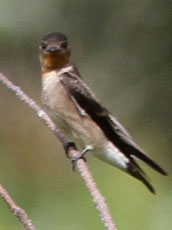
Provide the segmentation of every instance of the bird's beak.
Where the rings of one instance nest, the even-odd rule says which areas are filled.
[[[58,53],[62,51],[57,47],[50,47],[46,49],[46,52],[51,53],[56,53],[57,52]]]

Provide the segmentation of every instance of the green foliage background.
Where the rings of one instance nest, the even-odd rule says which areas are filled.
[[[50,32],[61,31],[69,36],[73,50],[73,59],[79,67],[83,77],[94,90],[107,108],[111,110],[132,134],[135,140],[163,167],[171,174],[172,170],[172,140],[172,108],[171,104],[172,98],[172,5],[170,1],[151,0],[139,1],[131,0],[115,1],[95,0],[91,1],[77,0],[40,0],[34,1],[18,0],[10,1],[0,0],[0,70],[5,74],[38,102],[40,104],[41,81],[38,54],[38,46],[42,37]],[[60,145],[52,134],[27,106],[17,99],[10,91],[0,84],[0,181],[20,205],[26,210],[38,229],[91,230],[100,230],[104,228],[79,175],[72,172],[70,163],[66,158]],[[164,177],[143,166],[149,175],[157,191],[157,195],[153,197],[141,183],[116,169],[96,159],[88,153],[87,159],[88,164],[100,188],[106,199],[119,230],[158,230],[171,229],[172,203],[172,183],[171,176]],[[9,211],[4,201],[0,200],[0,230],[17,230],[24,228]]]

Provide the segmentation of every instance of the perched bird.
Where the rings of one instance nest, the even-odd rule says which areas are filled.
[[[142,161],[163,175],[167,175],[165,171],[156,163],[135,143],[130,135],[114,116],[100,103],[92,91],[81,77],[75,65],[71,62],[70,57],[71,50],[68,41],[67,36],[61,33],[51,33],[43,38],[40,44],[40,59],[42,75],[42,100],[52,118],[64,132],[72,137],[75,142],[80,146],[84,147],[84,149],[79,157],[81,157],[86,151],[90,150],[94,155],[102,160],[127,172],[144,183],[152,193],[156,193],[154,189],[147,179],[145,174],[136,161],[137,159]]]

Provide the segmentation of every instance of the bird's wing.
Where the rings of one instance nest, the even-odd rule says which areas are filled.
[[[81,78],[78,78],[74,73],[66,72],[61,76],[60,80],[64,87],[66,89],[70,96],[74,98],[75,102],[81,111],[85,111],[94,121],[101,129],[104,134],[110,142],[111,141],[129,160],[136,158],[146,163],[153,168],[162,174],[166,176],[166,172],[158,165],[148,156],[140,149],[126,130],[119,122],[119,121],[110,114],[107,109],[103,107],[99,101],[97,100],[95,96],[91,90]],[[136,168],[139,170],[139,167]]]

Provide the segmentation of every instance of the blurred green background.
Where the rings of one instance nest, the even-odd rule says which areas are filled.
[[[171,152],[172,144],[172,89],[172,1],[148,0],[143,1],[125,0],[121,1],[117,0],[110,1],[96,0],[91,1],[77,0],[40,0],[34,1],[18,0],[10,1],[0,0],[0,70],[32,97],[40,104],[41,83],[38,53],[38,46],[42,37],[48,33],[58,31],[65,33],[69,36],[73,50],[72,60],[79,66],[81,74],[103,102],[117,117],[131,133],[140,146],[172,175],[172,156]],[[77,172],[73,174],[71,164],[66,157],[60,144],[40,119],[23,103],[16,98],[12,93],[0,83],[0,181],[15,199],[28,213],[36,227],[41,230],[53,229],[76,230],[100,230],[104,228],[82,180]],[[158,230],[171,229],[172,223],[172,178],[162,176],[147,167],[143,166],[156,189],[157,195],[153,195],[138,181],[116,169],[96,159],[88,153],[87,160],[88,164],[100,189],[106,198],[108,204],[119,230]],[[17,230],[24,228],[10,212],[4,201],[0,200],[0,230]]]

